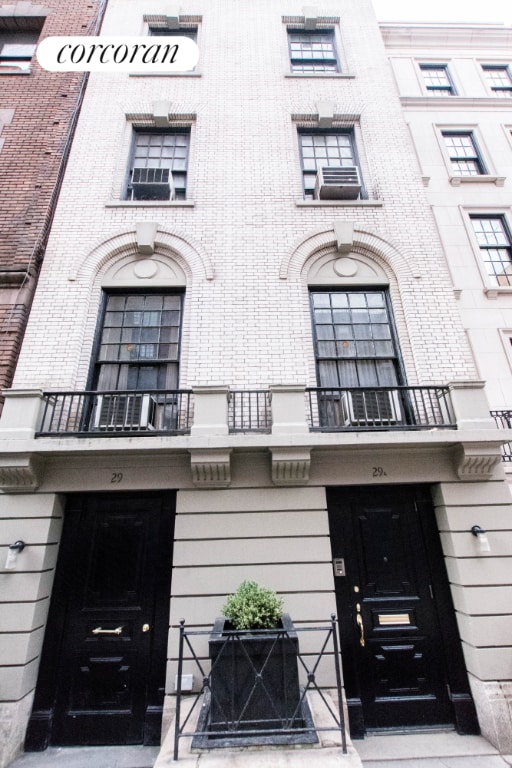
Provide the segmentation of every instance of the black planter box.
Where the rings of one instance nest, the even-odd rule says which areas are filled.
[[[211,731],[243,730],[269,730],[286,728],[300,728],[302,723],[297,657],[298,649],[298,639],[292,622],[288,614],[283,614],[282,625],[277,631],[267,630],[260,632],[234,631],[224,617],[216,619],[209,643],[209,654],[211,662],[211,675],[210,679],[211,697],[209,727]]]

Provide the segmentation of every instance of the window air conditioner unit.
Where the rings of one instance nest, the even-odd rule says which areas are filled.
[[[315,199],[338,199],[353,200],[357,199],[361,191],[361,184],[358,166],[346,166],[344,167],[338,166],[326,167],[318,168],[315,187]]]
[[[343,394],[341,406],[343,426],[386,426],[402,422],[402,417],[398,393],[393,391],[381,391],[363,390],[359,392],[347,392]]]
[[[93,430],[110,431],[143,431],[155,429],[156,405],[154,398],[150,394],[134,393],[132,394],[101,394],[97,396],[92,418]]]
[[[134,200],[165,200],[174,199],[174,189],[171,170],[167,168],[134,168],[130,185],[132,189],[132,195]]]

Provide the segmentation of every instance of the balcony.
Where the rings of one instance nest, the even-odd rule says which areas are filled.
[[[193,425],[193,394],[191,390],[174,390],[142,392],[128,391],[43,392],[43,409],[35,437],[49,436],[84,435],[92,437],[138,435],[180,435],[189,434]],[[306,388],[306,419],[310,431],[376,431],[435,429],[455,429],[456,425],[448,386],[427,387],[331,388]],[[231,390],[226,388],[228,433],[271,433],[275,417],[271,390]]]
[[[63,436],[68,435],[107,436],[123,436],[134,433],[138,435],[163,434],[179,435],[189,433],[192,421],[191,392],[187,390],[162,390],[147,392],[121,391],[99,392],[43,392],[43,406],[42,415],[36,436]]]
[[[277,384],[264,389],[231,389],[225,385],[199,385],[189,389],[149,391],[73,391],[7,390],[0,426],[0,488],[6,491],[31,491],[38,488],[52,461],[68,461],[72,456],[79,457],[79,468],[90,466],[94,482],[102,473],[101,456],[115,454],[120,464],[136,454],[149,472],[157,472],[160,460],[152,463],[152,456],[165,457],[164,466],[173,466],[176,478],[202,488],[225,488],[230,485],[232,467],[241,472],[251,451],[261,472],[270,456],[272,484],[277,485],[297,485],[308,483],[310,473],[340,482],[342,465],[332,458],[338,455],[353,462],[346,465],[352,482],[361,467],[361,482],[365,482],[364,468],[375,463],[376,450],[387,459],[387,477],[392,477],[388,468],[397,462],[395,473],[399,477],[404,455],[408,456],[409,478],[426,476],[425,456],[436,450],[443,460],[431,463],[433,479],[450,475],[450,469],[459,479],[488,480],[501,460],[504,443],[506,461],[512,461],[510,412],[490,412],[482,381],[462,381],[436,386],[353,388],[309,388],[295,384]]]
[[[270,434],[272,425],[271,398],[269,390],[236,390],[230,389],[228,396],[228,427],[230,433],[258,432]]]
[[[306,392],[308,407],[308,423],[312,431],[352,431],[387,430],[453,429],[457,427],[451,401],[449,388],[445,386],[415,387],[398,387],[354,388],[307,388]]]
[[[491,410],[491,415],[494,419],[499,430],[500,429],[512,429],[512,410]],[[502,445],[502,460],[506,462],[512,462],[512,442],[507,442]]]

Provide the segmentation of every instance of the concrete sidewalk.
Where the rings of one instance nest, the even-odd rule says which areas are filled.
[[[502,756],[481,736],[460,736],[453,732],[430,732],[432,733],[368,736],[363,740],[356,740],[348,756],[343,755],[340,748],[333,747],[320,749],[243,751],[235,752],[216,750],[206,753],[181,757],[178,763],[166,762],[180,768],[260,768],[346,768],[357,766],[365,768],[507,768],[512,765],[512,756]],[[89,747],[85,748],[50,748],[42,753],[26,753],[11,764],[12,768],[100,768],[154,768],[160,749],[158,747]],[[165,765],[162,755],[158,765]]]
[[[363,740],[354,741],[354,745],[362,761],[363,768],[508,768],[512,763],[512,756],[503,756],[488,742],[481,736],[461,736],[452,731],[434,731],[430,732],[401,734],[369,735]]]
[[[126,746],[128,747],[52,747],[42,752],[34,752],[26,753],[10,764],[9,768],[152,768],[157,758],[160,748],[156,747]]]

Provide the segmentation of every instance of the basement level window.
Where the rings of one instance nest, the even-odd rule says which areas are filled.
[[[30,72],[31,61],[34,54],[39,36],[39,31],[11,32],[2,31],[0,34],[0,73],[8,74],[17,73],[26,73]]]

